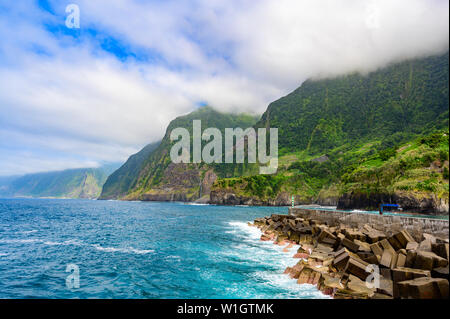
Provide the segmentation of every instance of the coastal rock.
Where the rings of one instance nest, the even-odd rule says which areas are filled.
[[[337,206],[338,209],[353,209],[378,210],[380,203],[397,203],[407,212],[412,212],[435,215],[444,214],[449,215],[449,205],[448,198],[439,198],[433,194],[418,194],[410,192],[397,191],[392,194],[382,193],[373,193],[369,195],[360,193],[348,193],[344,194],[339,198]]]
[[[315,284],[320,291],[335,298],[355,299],[430,298],[440,298],[448,293],[448,258],[448,238],[433,236],[427,233],[414,237],[405,229],[399,229],[396,225],[394,231],[382,232],[373,228],[368,224],[358,227],[353,223],[351,228],[347,224],[332,223],[328,224],[316,218],[310,219],[287,215],[274,214],[262,219],[256,219],[254,225],[263,231],[261,239],[270,240],[283,247],[283,251],[289,251],[296,243],[300,245],[293,257],[301,259],[295,266],[286,268],[285,273],[296,279],[299,284]],[[380,286],[372,288],[366,281],[376,268],[380,273]],[[414,238],[422,239],[420,245]],[[432,289],[432,294],[426,291]]]
[[[395,297],[403,298],[424,299],[448,299],[449,295],[449,284],[448,280],[441,278],[433,278],[423,277],[397,283],[398,293]]]

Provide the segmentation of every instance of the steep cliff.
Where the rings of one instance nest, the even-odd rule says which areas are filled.
[[[337,205],[341,208],[376,208],[380,202],[398,202],[408,210],[432,213],[448,213],[448,112],[449,108],[448,93],[448,53],[442,55],[407,61],[391,65],[366,75],[352,74],[331,79],[307,81],[292,93],[272,103],[255,126],[260,127],[276,127],[279,131],[279,167],[277,175],[267,178],[240,178],[218,179],[212,187],[211,203],[232,204],[236,202],[257,202],[267,204],[277,203],[282,194],[294,195],[295,203],[314,203]]]
[[[239,127],[244,129],[250,127],[256,123],[257,117],[246,114],[227,114],[219,112],[210,107],[204,106],[189,114],[176,118],[169,124],[164,137],[158,145],[147,150],[146,154],[143,150],[132,157],[117,171],[106,182],[100,199],[115,198],[129,200],[176,201],[191,201],[206,197],[209,199],[210,188],[218,176],[224,177],[233,171],[234,165],[223,164],[189,163],[173,163],[170,158],[170,150],[175,142],[170,141],[170,132],[176,128],[186,128],[190,134],[191,142],[193,137],[192,130],[193,120],[201,120],[202,130],[206,128],[211,127],[219,129],[224,137],[224,128],[234,128]],[[224,171],[223,166],[230,166]]]

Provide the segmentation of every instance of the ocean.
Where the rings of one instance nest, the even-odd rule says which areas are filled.
[[[285,267],[294,265],[298,261],[292,257],[298,247],[293,247],[288,253],[274,243],[259,241],[260,231],[247,225],[248,221],[275,213],[287,213],[287,207],[234,207],[177,203],[47,199],[0,199],[0,298],[173,298],[177,299],[198,298],[297,298],[301,299],[326,298],[313,285],[298,285],[296,281],[283,274]]]

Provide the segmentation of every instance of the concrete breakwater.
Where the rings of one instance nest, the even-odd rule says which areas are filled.
[[[310,220],[318,220],[331,226],[346,225],[350,227],[357,227],[360,225],[368,224],[375,229],[389,234],[403,230],[407,230],[413,237],[416,241],[420,242],[424,233],[432,234],[437,237],[445,238],[449,239],[449,220],[428,218],[423,218],[411,216],[395,215],[381,215],[370,213],[341,211],[337,210],[333,211],[309,208],[290,207],[289,210],[289,215]]]
[[[296,280],[298,284],[312,284],[325,294],[338,298],[352,299],[359,298],[381,299],[404,298],[448,298],[449,294],[448,272],[449,256],[448,221],[444,220],[428,220],[397,216],[379,216],[372,214],[356,214],[352,213],[291,208],[288,215],[272,215],[268,217],[256,219],[252,225],[257,227],[262,231],[261,240],[272,240],[276,244],[288,248],[297,243],[301,246],[293,257],[300,259],[296,265],[286,268],[285,274]],[[438,230],[439,234],[431,233]]]

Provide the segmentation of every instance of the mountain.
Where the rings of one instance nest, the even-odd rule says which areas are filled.
[[[101,199],[111,199],[120,197],[126,195],[130,189],[134,188],[142,168],[142,164],[159,145],[162,141],[158,141],[147,145],[139,152],[129,157],[127,161],[118,169],[109,176],[103,186],[101,194]]]
[[[170,134],[173,129],[180,127],[188,130],[192,141],[192,131],[193,120],[201,120],[202,130],[208,127],[218,128],[224,135],[224,129],[239,127],[244,129],[253,126],[259,118],[248,114],[228,114],[219,112],[208,106],[204,106],[189,114],[176,118],[169,124],[164,137],[159,144],[148,146],[135,155],[131,156],[127,162],[107,180],[99,199],[107,199],[114,198],[131,200],[135,199],[144,200],[177,200],[182,201],[195,200],[205,195],[209,198],[209,188],[218,176],[227,176],[215,171],[214,166],[203,163],[183,163],[175,164],[170,161],[170,149],[175,142],[170,142]]]
[[[391,65],[368,74],[350,74],[334,78],[306,81],[298,89],[270,104],[260,119],[244,114],[237,115],[220,113],[209,107],[203,107],[190,114],[176,118],[170,123],[160,144],[148,148],[131,157],[123,167],[107,180],[100,199],[114,198],[127,200],[200,201],[217,204],[290,205],[292,196],[296,204],[318,203],[348,209],[376,209],[380,202],[397,202],[406,210],[427,213],[448,213],[449,184],[448,179],[448,114],[448,65],[449,53],[441,55],[405,61]],[[278,128],[279,144],[279,164],[277,173],[272,175],[259,175],[258,164],[238,164],[172,163],[169,156],[171,146],[170,133],[177,127],[186,128],[192,136],[192,120],[202,120],[202,128],[217,127],[223,132],[226,127]]]
[[[98,168],[85,168],[30,174],[18,177],[2,178],[3,182],[3,191],[0,190],[1,196],[16,197],[43,197],[66,198],[86,198],[93,199],[99,196],[103,185],[107,178],[118,166],[118,164],[109,164]]]
[[[293,195],[296,203],[316,203],[336,205],[341,208],[354,208],[375,209],[380,202],[397,201],[408,210],[448,214],[448,117],[449,113],[448,74],[449,54],[401,62],[365,75],[353,74],[322,80],[308,80],[292,93],[270,104],[255,127],[276,127],[279,131],[279,167],[277,175],[260,175],[218,179],[212,187],[211,202],[218,204],[246,204],[289,205]]]

